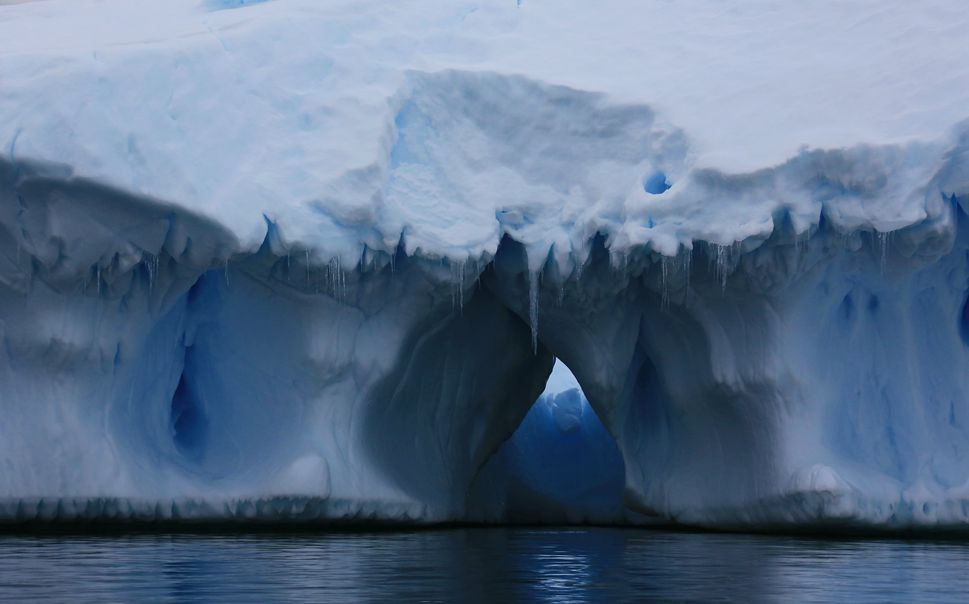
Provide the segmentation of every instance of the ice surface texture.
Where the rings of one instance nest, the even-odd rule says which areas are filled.
[[[969,90],[968,15],[959,2],[831,4],[826,10],[757,1],[729,11],[685,3],[633,6],[610,2],[362,2],[54,1],[0,7],[0,514],[7,521],[90,519],[385,520],[423,522],[529,515],[736,527],[969,527]],[[588,401],[549,394],[531,412],[555,357],[571,367]],[[570,493],[566,470],[602,474],[602,490]],[[616,445],[585,420],[593,409]],[[607,494],[618,479],[624,483],[621,502]]]

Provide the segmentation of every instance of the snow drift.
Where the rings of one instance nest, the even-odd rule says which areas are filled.
[[[721,527],[969,527],[969,139],[969,58],[957,35],[967,17],[943,1],[934,12],[899,4],[893,11],[861,4],[803,15],[800,8],[755,6],[716,16],[696,7],[638,10],[668,28],[643,37],[620,5],[522,3],[321,5],[301,2],[29,3],[0,8],[0,383],[0,516],[9,523],[42,520],[380,520],[414,522],[515,519],[668,522]],[[569,366],[582,389],[541,394],[555,357]],[[706,60],[730,50],[748,68],[766,47],[780,58],[757,71]],[[683,48],[682,11],[712,28]],[[842,63],[810,63],[814,45],[823,43]],[[603,478],[587,491],[566,480],[570,473]],[[569,40],[604,60],[600,66],[562,44]],[[908,44],[921,32],[939,44]],[[801,29],[775,32],[794,19]]]

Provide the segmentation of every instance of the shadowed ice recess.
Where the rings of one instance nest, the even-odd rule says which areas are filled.
[[[781,27],[800,15],[798,7],[710,15],[656,14],[651,37],[626,25],[621,3],[568,3],[568,11],[536,3],[372,3],[352,11],[338,2],[188,2],[53,1],[0,7],[0,74],[0,463],[0,518],[4,522],[580,522],[665,523],[722,528],[969,529],[969,172],[969,47],[943,32],[968,28],[966,12],[919,11],[902,2],[872,17],[870,7],[833,5],[795,31]],[[704,55],[671,52],[676,19],[713,27]],[[735,70],[714,57],[761,58],[767,46],[795,72]],[[850,58],[847,80],[813,59],[819,46]],[[938,65],[946,91],[923,84],[924,65]],[[568,49],[599,39],[595,66]],[[719,45],[746,31],[733,55]],[[616,33],[607,40],[589,33],[606,26]],[[575,387],[556,386],[569,367]]]

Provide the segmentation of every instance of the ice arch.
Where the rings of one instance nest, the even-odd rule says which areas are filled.
[[[955,198],[942,197],[931,219],[887,237],[876,232],[844,233],[823,220],[805,239],[795,236],[781,214],[771,237],[750,249],[702,244],[676,258],[625,257],[617,263],[599,238],[581,272],[562,284],[547,263],[535,274],[522,247],[511,243],[501,247],[485,283],[521,317],[539,315],[538,339],[573,369],[590,402],[619,444],[626,465],[626,507],[653,519],[716,527],[955,528],[966,526],[969,476],[965,460],[969,387],[963,367],[969,358],[961,334],[967,275],[968,220]],[[526,290],[534,281],[547,284],[536,295]]]
[[[612,436],[601,423],[569,369],[557,360],[543,393],[535,402],[513,435],[501,446],[476,475],[468,508],[469,519],[480,521],[528,523],[620,523],[631,519],[623,503],[624,470],[621,454]]]
[[[940,197],[931,217],[892,236],[834,228],[827,220],[800,236],[781,213],[769,238],[744,247],[702,243],[672,259],[644,248],[613,254],[604,235],[589,240],[590,254],[571,272],[553,259],[535,264],[524,246],[507,236],[494,256],[466,262],[368,250],[352,268],[288,241],[268,219],[262,247],[247,251],[220,225],[169,204],[74,177],[60,166],[1,163],[0,168],[0,305],[3,321],[0,392],[5,421],[0,424],[0,517],[9,522],[84,520],[445,521],[473,518],[478,471],[526,416],[558,357],[572,369],[589,403],[619,447],[625,471],[624,518],[723,527],[815,526],[960,527],[967,523],[969,392],[964,318],[969,279],[969,226],[956,196]]]

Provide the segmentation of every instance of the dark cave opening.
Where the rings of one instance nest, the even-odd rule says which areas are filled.
[[[544,392],[535,401],[511,437],[505,441],[479,473],[473,490],[476,498],[471,508],[484,508],[476,512],[490,518],[512,523],[579,523],[584,522],[607,523],[621,520],[624,508],[623,501],[625,474],[623,458],[615,440],[589,403],[576,379],[563,361],[557,360]]]
[[[184,368],[171,401],[170,424],[173,442],[180,453],[187,458],[197,461],[204,455],[208,434],[208,420],[206,416],[204,406],[192,384],[191,373],[195,367],[192,361],[192,347],[187,347],[186,351]]]

